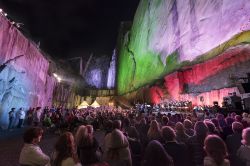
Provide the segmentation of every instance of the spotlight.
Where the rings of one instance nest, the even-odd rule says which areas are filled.
[[[55,73],[52,74],[57,78],[59,76]]]
[[[18,28],[22,27],[20,26],[25,24],[22,23],[16,23],[16,25]]]
[[[63,79],[56,74],[57,73],[53,73],[53,75],[59,83],[60,82],[63,81],[61,80]]]
[[[7,13],[5,13],[4,16],[7,16]]]
[[[4,12],[3,11],[0,7],[0,12]]]

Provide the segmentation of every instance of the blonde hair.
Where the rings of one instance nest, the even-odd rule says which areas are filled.
[[[159,125],[157,121],[156,120],[152,120],[154,121],[151,121],[149,130],[148,131],[147,135],[149,139],[157,139],[161,137]]]
[[[243,137],[242,143],[245,145],[250,145],[250,127],[249,127],[245,129],[244,129],[242,133],[242,139]]]
[[[82,125],[78,127],[75,137],[75,141],[77,146],[79,146],[82,139],[85,138],[88,133],[88,131],[86,127],[87,126]]]

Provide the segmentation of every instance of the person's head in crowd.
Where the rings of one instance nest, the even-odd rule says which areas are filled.
[[[143,118],[140,120],[140,124],[146,125],[146,120],[147,119]]]
[[[127,128],[130,127],[130,120],[127,118],[126,117],[123,121],[123,128]]]
[[[41,140],[43,133],[43,129],[39,127],[33,127],[28,129],[24,132],[24,133],[23,137],[24,143],[31,144],[38,144]]]
[[[208,131],[211,135],[212,134],[215,132],[215,126],[211,121],[207,120],[204,121],[208,129]]]
[[[216,118],[217,118],[219,125],[221,128],[226,127],[226,124],[225,119],[223,114],[218,114]]]
[[[176,132],[184,133],[184,129],[185,131],[184,126],[181,122],[177,122],[175,125],[175,128]]]
[[[168,126],[164,126],[163,128],[162,126],[161,133],[162,131],[162,136],[164,140],[164,141],[168,142],[171,141],[175,141],[175,139],[176,135],[174,130],[170,127]]]
[[[242,117],[240,115],[236,115],[235,117],[235,121],[238,122],[242,122]]]
[[[224,160],[227,155],[227,150],[226,146],[224,142],[219,136],[215,135],[208,135],[205,140],[204,143],[204,148],[207,154],[207,156],[211,157],[217,165],[221,165],[224,161]],[[206,159],[205,157],[205,161],[206,163]]]
[[[234,121],[234,119],[230,117],[228,117],[225,119],[227,126],[232,126],[232,124]]]
[[[152,130],[159,130],[159,125],[157,121],[155,120],[153,120],[152,122],[151,120],[150,127]]]
[[[237,114],[234,112],[232,112],[230,116],[232,116],[230,117],[234,119]]]
[[[192,123],[189,119],[185,119],[183,123],[186,130],[187,129],[192,129],[193,127]]]
[[[89,135],[93,135],[94,130],[92,125],[86,125],[87,131]]]
[[[237,122],[233,122],[232,127],[233,132],[236,133],[242,133],[243,128],[244,128],[242,124],[243,123]]]
[[[161,143],[155,140],[154,140],[150,142],[146,148],[144,159],[142,165],[145,166],[171,166],[173,165],[173,161],[172,159],[165,150]]]
[[[200,121],[197,121],[195,124],[194,128],[195,132],[195,135],[201,139],[202,140],[204,140],[208,133],[208,129],[204,122]]]
[[[248,113],[245,113],[245,111],[242,115],[243,119],[248,118]]]
[[[131,128],[130,126],[130,129],[128,131],[128,137],[131,138],[138,140],[139,140],[139,134],[137,130],[133,125]]]
[[[39,111],[41,108],[42,107],[36,107],[36,111]]]
[[[147,135],[149,139],[150,140],[154,140],[154,139],[158,140],[162,139],[161,138],[160,128],[158,122],[156,120],[152,120],[154,121],[151,121],[149,129]]]
[[[129,159],[130,155],[130,151],[128,151],[129,149],[129,145],[128,141],[126,137],[120,130],[116,129],[115,129],[111,132],[110,139],[111,140],[108,149],[109,147],[108,155],[111,160],[119,160],[121,156],[119,155],[119,151],[124,151],[125,149],[128,153],[125,154],[129,156],[126,156],[127,159],[128,157]]]
[[[216,118],[212,118],[211,121],[215,126],[218,130],[220,128],[218,120]]]
[[[113,122],[113,128],[115,129],[119,129],[120,131],[121,127],[121,121],[120,120],[116,120],[114,121]]]
[[[86,136],[88,131],[87,130],[86,126],[82,125],[78,127],[75,137],[75,141],[77,146],[78,146],[82,143],[81,142],[85,136]]]
[[[242,133],[242,144],[249,146],[250,146],[250,127],[246,128],[245,128]]]
[[[165,114],[162,118],[162,126],[167,126],[169,121],[169,119]]]
[[[68,158],[72,158],[76,165],[77,162],[78,164],[78,158],[76,152],[75,142],[72,133],[68,132],[66,132],[60,136],[55,145],[56,154],[57,154],[54,160],[52,165],[59,166],[62,164],[62,161]]]
[[[113,122],[110,120],[108,120],[106,124],[106,132],[108,132],[108,133],[112,131],[113,127]]]

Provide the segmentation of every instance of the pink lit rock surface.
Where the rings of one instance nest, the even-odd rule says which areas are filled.
[[[52,97],[55,80],[54,78],[48,75],[49,62],[39,50],[34,43],[30,41],[17,30],[4,16],[0,15],[0,64],[3,67],[0,71],[0,125],[2,128],[6,128],[8,124],[8,113],[12,107],[15,107],[17,112],[20,107],[22,107],[26,110],[30,107],[44,106],[51,105],[52,101]],[[7,64],[3,66],[8,60],[11,60]],[[14,60],[10,59],[20,56]],[[15,122],[17,124],[17,117]]]
[[[150,0],[140,2],[149,7],[145,11],[145,16],[141,22],[143,27],[148,29],[148,37],[150,41],[148,44],[148,49],[160,54],[164,64],[165,62],[166,56],[172,53],[176,50],[179,50],[181,61],[188,60],[192,61],[194,58],[207,52],[221,44],[227,41],[235,35],[245,31],[250,30],[250,2],[247,0],[173,0]]]

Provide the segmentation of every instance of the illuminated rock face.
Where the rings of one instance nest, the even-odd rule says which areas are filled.
[[[116,49],[115,51],[114,49],[112,57],[108,71],[107,84],[107,88],[109,89],[113,89],[115,86],[116,68],[116,55],[117,57],[116,53]]]
[[[135,90],[147,84],[152,83],[156,79],[162,78],[169,73],[188,65],[201,63],[218,55],[235,46],[249,43],[250,39],[250,1],[246,0],[241,0],[237,1],[233,0],[141,0],[135,16],[133,24],[130,32],[123,36],[123,43],[119,52],[119,63],[117,83],[118,94],[124,94]]]
[[[7,19],[0,14],[0,126],[4,128],[8,125],[8,113],[12,107],[15,107],[17,111],[22,106],[26,111],[29,107],[44,106],[50,106],[52,102],[52,96],[54,85],[55,80],[46,73],[48,73],[49,63],[44,57],[41,52],[12,25],[6,20]]]
[[[89,65],[85,75],[85,80],[88,86],[92,88],[101,89],[106,89],[107,87],[108,78],[109,68],[110,58],[109,58],[106,56],[100,56],[102,57],[98,57],[92,58],[92,59]]]

